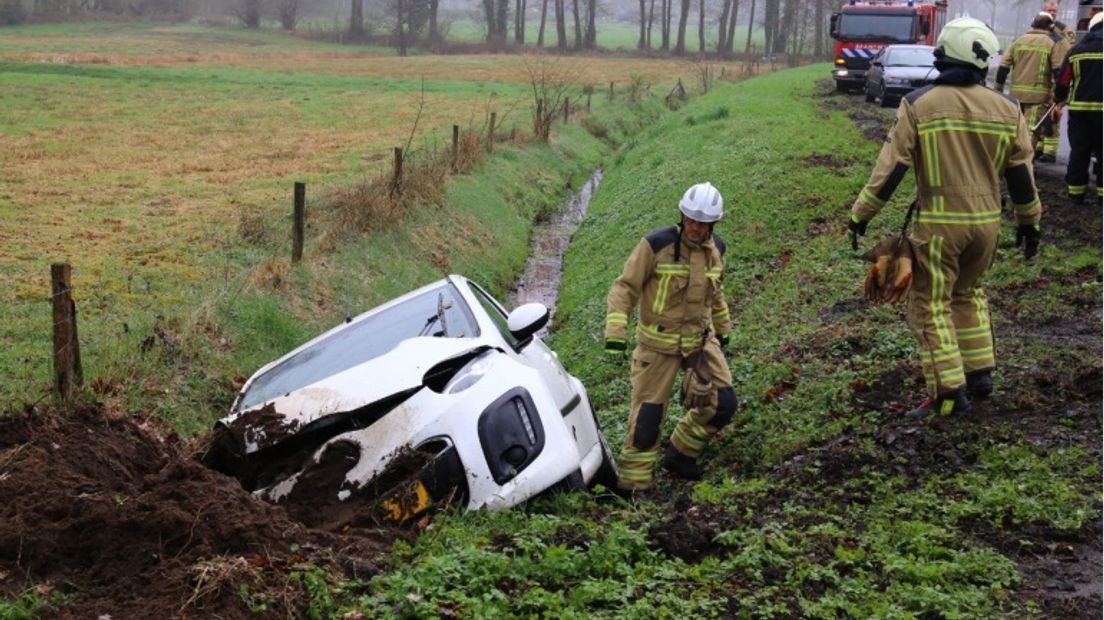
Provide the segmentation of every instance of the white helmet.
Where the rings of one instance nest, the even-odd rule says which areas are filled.
[[[1094,14],[1089,23],[1088,29],[1091,30],[1101,24],[1102,21],[1104,21],[1104,12],[1098,12]]]
[[[1000,48],[999,42],[993,31],[981,21],[971,18],[959,18],[946,23],[936,43],[937,48],[942,49],[945,56],[981,69],[987,68],[989,58],[995,57]]]
[[[723,217],[723,199],[719,191],[708,182],[692,185],[684,194],[679,203],[679,209],[685,216],[698,222],[711,223],[718,221]]]

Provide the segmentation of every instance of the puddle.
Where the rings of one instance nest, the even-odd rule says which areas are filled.
[[[554,319],[562,273],[562,260],[571,238],[585,214],[592,196],[602,179],[603,172],[599,170],[546,221],[537,223],[531,237],[531,253],[516,288],[508,296],[508,304],[511,309],[525,303],[534,302],[542,303],[551,310],[552,318],[547,326],[537,333],[538,337],[546,338]]]

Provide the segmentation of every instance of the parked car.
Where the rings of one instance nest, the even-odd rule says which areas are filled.
[[[870,103],[879,100],[882,106],[889,106],[898,103],[901,97],[915,89],[931,84],[938,75],[938,71],[934,67],[934,47],[925,45],[901,45],[887,45],[872,58],[871,66],[866,75],[865,88],[865,100]]]
[[[524,304],[510,313],[480,286],[461,276],[453,275],[402,296],[351,319],[260,369],[244,384],[228,416],[218,422],[205,462],[239,479],[244,487],[270,502],[285,503],[332,525],[322,513],[371,515],[374,520],[405,521],[442,502],[490,511],[512,506],[553,488],[580,489],[597,482],[612,488],[617,478],[613,462],[582,383],[564,370],[556,354],[534,335],[549,319],[549,310],[539,303]]]

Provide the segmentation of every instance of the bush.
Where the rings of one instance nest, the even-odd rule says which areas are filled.
[[[0,25],[16,25],[25,21],[27,16],[21,0],[0,0]]]

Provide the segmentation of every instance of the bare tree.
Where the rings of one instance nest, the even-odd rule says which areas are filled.
[[[565,6],[566,0],[554,0],[555,4],[557,35],[557,49],[564,52],[567,48],[566,17]]]
[[[562,102],[568,97],[573,85],[572,80],[573,71],[562,62],[562,57],[558,59],[548,56],[526,57],[524,62],[530,83],[533,105],[533,129],[535,137],[544,141],[548,141],[552,124],[562,106]]]
[[[652,33],[655,11],[655,0],[649,0],[647,31],[646,49],[651,50],[652,48]]]
[[[746,43],[744,53],[746,57],[750,54],[754,22],[755,18],[756,0],[752,0],[752,2],[748,16],[748,23]]]
[[[718,54],[723,54],[726,48],[727,42],[727,27],[729,14],[732,8],[733,0],[723,0],[722,9],[718,22],[718,37],[717,50]]]
[[[583,37],[580,19],[579,0],[572,0],[572,6],[574,26],[574,50],[582,49],[583,43]]]
[[[441,38],[438,23],[439,0],[430,0],[429,5],[429,32],[428,37],[431,50],[437,51],[440,46]]]
[[[726,39],[726,46],[724,52],[725,57],[731,56],[733,52],[735,37],[735,31],[740,4],[740,0],[732,0],[732,9],[729,16],[728,29]]]
[[[299,0],[280,0],[278,10],[281,27],[287,31],[294,31],[296,28],[299,9]]]
[[[676,45],[674,51],[675,55],[681,55],[685,53],[685,39],[687,22],[689,14],[691,0],[680,0],[680,15]]]
[[[584,39],[584,47],[588,49],[594,49],[597,47],[596,42],[596,26],[597,0],[586,0],[586,25]]]
[[[407,0],[395,0],[396,14],[396,26],[395,39],[398,55],[403,58],[407,55],[406,42],[406,38],[404,30],[404,22],[408,19],[407,12]]]
[[[523,45],[525,41],[525,17],[527,0],[515,0],[515,18],[514,23],[515,27],[514,40],[516,44]]]
[[[238,12],[238,17],[246,28],[255,29],[259,27],[260,23],[262,4],[262,0],[242,0]]]
[[[351,0],[351,10],[349,34],[348,35],[351,40],[358,41],[363,39],[364,35],[363,0]]]
[[[544,47],[544,36],[546,23],[548,0],[542,0],[541,9],[541,15],[538,33],[537,47]]]
[[[673,4],[673,0],[661,0],[662,4],[661,11],[661,22],[660,26],[661,30],[661,50],[666,51],[670,49],[670,40]]]
[[[637,46],[638,51],[646,48],[647,41],[646,38],[646,25],[648,21],[646,9],[646,0],[639,0],[639,14],[640,18],[639,31],[639,36]]]
[[[698,5],[698,14],[699,20],[698,27],[699,49],[700,54],[705,54],[705,0],[699,0]]]

